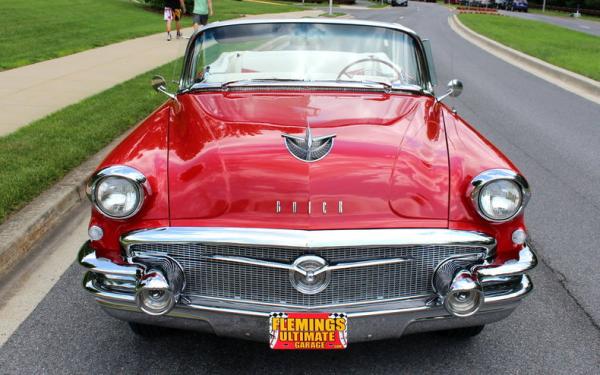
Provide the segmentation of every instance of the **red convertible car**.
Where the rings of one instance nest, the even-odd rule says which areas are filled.
[[[343,348],[350,342],[385,339],[423,331],[441,331],[458,336],[474,336],[486,325],[509,316],[533,287],[525,272],[536,266],[536,258],[530,246],[522,212],[530,197],[529,185],[511,161],[441,101],[446,97],[460,94],[463,84],[453,79],[444,95],[434,96],[435,73],[428,41],[400,25],[365,21],[300,19],[296,20],[249,20],[213,23],[191,36],[177,92],[168,92],[162,77],[154,77],[153,87],[170,98],[135,129],[98,167],[87,188],[93,206],[88,240],[79,251],[79,263],[88,269],[83,284],[109,315],[128,322],[135,333],[153,336],[168,327],[198,330],[226,336],[269,342],[274,349]]]

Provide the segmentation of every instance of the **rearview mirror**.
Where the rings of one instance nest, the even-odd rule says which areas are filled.
[[[461,81],[456,79],[452,79],[447,85],[448,91],[444,94],[435,99],[439,102],[449,96],[453,97],[457,97],[461,94],[463,89],[463,85]]]
[[[158,76],[154,76],[151,80],[151,84],[154,89],[156,91],[164,94],[170,98],[176,101],[177,101],[177,99],[176,95],[167,91],[166,86],[166,82],[164,78],[165,77],[160,76],[156,75]]]

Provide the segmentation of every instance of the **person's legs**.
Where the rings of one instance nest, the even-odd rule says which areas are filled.
[[[208,23],[208,14],[204,15],[201,15],[200,18],[200,24],[204,26]]]
[[[199,27],[200,19],[200,15],[194,13],[193,16],[193,24],[194,32],[197,32]]]
[[[171,39],[171,23],[173,16],[172,10],[169,8],[165,8],[164,13],[164,19],[166,22],[166,28],[168,36],[167,37],[167,41],[170,41]]]
[[[181,37],[181,21],[180,23],[181,15],[181,9],[176,9],[174,12],[174,17],[176,25],[177,37],[177,38]]]
[[[208,19],[209,15],[207,14],[195,14],[194,12],[193,17],[193,22],[194,32],[198,31],[200,25],[204,26],[208,23]]]

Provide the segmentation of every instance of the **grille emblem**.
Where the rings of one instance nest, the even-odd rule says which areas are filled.
[[[328,269],[323,272],[316,272],[328,266],[327,262],[321,257],[314,255],[304,255],[295,260],[289,272],[290,281],[293,287],[301,293],[310,295],[319,293],[325,289],[329,285],[331,278],[331,273]]]
[[[288,134],[282,134],[287,149],[297,159],[307,162],[315,162],[322,159],[329,154],[333,146],[336,134],[313,138],[310,126],[308,124],[304,137],[301,137]]]

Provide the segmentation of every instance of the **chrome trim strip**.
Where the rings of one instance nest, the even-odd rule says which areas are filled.
[[[301,230],[254,228],[210,227],[164,227],[160,228],[136,231],[124,235],[121,239],[122,246],[126,253],[127,257],[131,257],[130,246],[137,244],[168,243],[173,244],[197,243],[239,245],[268,246],[295,248],[313,248],[360,247],[426,245],[483,247],[487,249],[489,257],[493,255],[496,247],[496,240],[492,237],[482,233],[445,229],[382,229],[348,230],[317,230],[313,231]]]
[[[244,316],[268,317],[270,312],[264,311],[248,310],[235,308],[235,303],[231,302],[228,307],[220,307],[199,305],[195,304],[183,305],[179,305],[165,316],[197,319],[201,319],[203,316],[197,312],[207,311],[234,314]],[[98,302],[103,305],[110,308],[134,311],[140,311],[136,309],[133,295],[128,295],[104,291],[97,288],[93,282],[93,277],[90,276],[91,272],[88,272],[84,280],[84,285],[85,289],[94,294]],[[385,309],[385,305],[378,309],[373,310],[373,305],[368,307],[372,310],[364,311],[347,312],[348,316],[352,318],[359,318],[373,316],[382,316],[386,315],[408,313],[418,311],[428,311],[438,309],[445,316],[447,314],[443,308],[436,304],[429,304],[426,299],[405,301],[407,308]],[[533,287],[531,281],[527,275],[523,275],[518,288],[507,293],[484,298],[483,310],[490,308],[501,308],[499,305],[512,303],[520,300],[531,291]]]
[[[233,263],[249,265],[269,268],[282,269],[297,272],[305,276],[307,275],[307,272],[298,267],[297,267],[292,264],[268,261],[263,260],[244,257],[230,256],[226,256],[215,255],[211,256],[206,256],[202,258],[205,259]]]
[[[189,296],[193,302],[192,305],[222,304],[227,305],[233,303],[240,305],[244,305],[251,309],[257,306],[261,306],[273,308],[288,309],[293,309],[296,311],[319,311],[335,309],[354,309],[366,307],[378,304],[385,304],[403,301],[424,301],[423,303],[432,299],[431,294],[421,294],[408,297],[403,297],[347,303],[338,303],[309,306],[293,304],[287,304],[269,303],[250,300],[226,298],[220,297],[194,296]]]
[[[373,91],[378,91],[386,93],[391,92],[410,92],[420,94],[424,92],[423,88],[417,85],[391,83],[389,89],[377,83],[356,81],[305,81],[301,80],[295,81],[287,81],[283,82],[266,80],[262,81],[245,80],[241,80],[230,83],[225,82],[201,82],[195,83],[186,91],[210,90],[236,91],[236,89],[247,88],[267,88],[275,90],[279,89],[283,89],[287,90],[292,88],[301,90],[318,89],[361,89]],[[224,89],[223,85],[227,86]]]
[[[333,271],[337,270],[354,268],[374,266],[412,262],[415,260],[411,258],[388,258],[386,259],[377,259],[361,261],[340,263],[329,266],[326,266],[314,272],[315,276],[319,274],[326,271]]]
[[[282,269],[296,272],[304,276],[308,276],[309,272],[294,264],[283,263],[250,258],[245,257],[213,255],[204,257],[204,259],[257,266],[271,268]],[[407,258],[386,258],[384,259],[377,259],[361,261],[339,263],[332,265],[325,265],[311,273],[316,276],[324,272],[340,270],[345,269],[384,265],[411,262],[415,259]]]
[[[480,278],[484,278],[488,277],[493,278],[503,276],[512,276],[520,274],[532,269],[538,264],[537,257],[534,252],[527,243],[519,252],[519,257],[515,260],[510,260],[501,265],[484,265],[476,266],[474,270]]]

